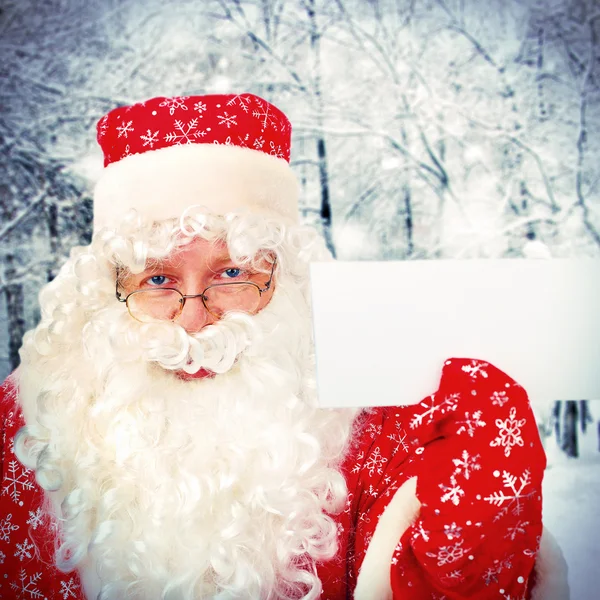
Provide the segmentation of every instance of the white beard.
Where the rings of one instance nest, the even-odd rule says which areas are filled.
[[[63,486],[51,495],[57,514],[64,516],[64,565],[80,567],[88,598],[115,599],[120,598],[186,600],[205,598],[233,599],[316,598],[320,590],[313,562],[333,557],[336,550],[336,525],[328,515],[342,509],[347,489],[338,468],[351,432],[355,411],[318,410],[316,404],[308,307],[302,295],[280,284],[269,306],[255,317],[250,328],[236,321],[224,338],[236,348],[233,356],[246,347],[234,365],[228,350],[229,362],[196,348],[197,365],[225,372],[214,379],[183,381],[150,360],[172,369],[190,362],[189,344],[172,350],[163,338],[160,344],[139,345],[136,357],[135,344],[121,343],[122,356],[115,360],[107,333],[88,328],[85,338],[91,366],[78,365],[73,355],[70,362],[74,380],[63,386],[53,385],[54,395],[40,419],[50,432],[45,438],[55,465],[63,477]],[[162,333],[181,339],[180,329],[170,325]],[[82,389],[95,390],[84,398],[77,396]],[[208,331],[212,340],[219,332]]]

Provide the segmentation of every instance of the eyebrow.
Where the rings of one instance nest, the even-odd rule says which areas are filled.
[[[222,254],[219,254],[213,257],[206,257],[206,265],[212,272],[220,266],[229,262],[236,264],[227,252]],[[170,264],[170,258],[165,259],[152,259],[146,263],[145,269],[139,275],[148,271],[154,271],[159,272],[166,268],[172,267],[177,265]]]
[[[235,262],[230,256],[229,254],[224,254],[216,257],[207,262],[207,264],[212,265],[217,265],[229,262]]]

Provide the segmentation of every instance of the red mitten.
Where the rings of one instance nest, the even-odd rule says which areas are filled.
[[[394,599],[499,599],[510,600],[527,598],[529,583],[542,530],[541,484],[546,461],[534,417],[525,390],[503,372],[488,363],[466,359],[450,359],[445,365],[439,390],[416,408],[411,419],[409,432],[424,440],[419,461],[413,462],[411,471],[417,476],[417,495],[422,505],[418,520],[403,535],[392,559],[391,576]]]

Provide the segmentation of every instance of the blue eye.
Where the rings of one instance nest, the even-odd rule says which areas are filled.
[[[148,283],[151,285],[158,286],[164,285],[167,281],[167,277],[162,275],[155,275],[148,279]]]
[[[224,271],[224,276],[225,274],[227,278],[238,278],[241,273],[241,269],[237,268],[229,268]]]

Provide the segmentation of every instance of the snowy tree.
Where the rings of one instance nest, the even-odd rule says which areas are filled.
[[[0,367],[6,372],[16,364],[22,330],[32,327],[38,318],[37,290],[54,275],[72,246],[87,243],[91,233],[91,193],[102,160],[95,141],[95,122],[110,109],[149,97],[248,91],[263,96],[284,110],[293,123],[292,166],[301,182],[301,217],[321,230],[331,250],[341,259],[389,259],[495,257],[524,256],[533,243],[544,246],[551,257],[600,256],[600,180],[597,167],[600,152],[599,51],[600,19],[594,0],[512,0],[490,7],[476,0],[194,0],[106,0],[98,4],[79,0],[23,1],[3,4],[0,21],[3,54],[0,129],[0,333]]]
[[[169,7],[157,2],[147,2],[142,12],[137,2],[89,3],[79,0],[51,0],[40,7],[36,2],[26,1],[6,6],[0,15],[5,77],[2,96],[4,110],[0,123],[0,181],[0,293],[3,297],[5,331],[0,337],[7,345],[3,374],[18,365],[18,349],[24,329],[32,327],[38,319],[37,292],[42,284],[54,277],[72,246],[89,243],[92,220],[91,182],[82,177],[81,165],[91,153],[100,165],[100,156],[95,147],[94,126],[99,117],[113,107],[132,102],[149,95],[172,90],[183,94],[181,87],[203,80],[203,70],[211,73],[218,70],[219,54],[205,53],[200,61],[188,51],[197,41],[195,28],[206,32],[205,16],[196,8],[184,7],[168,21],[167,33],[163,23]]]
[[[527,28],[518,57],[519,63],[535,73],[536,103],[532,108],[530,122],[534,134],[547,145],[540,157],[555,173],[545,185],[554,188],[556,195],[566,198],[562,207],[561,232],[556,232],[557,237],[567,237],[563,244],[569,247],[573,244],[589,246],[589,241],[596,246],[600,245],[600,220],[592,206],[598,202],[598,177],[596,163],[591,159],[598,151],[598,100],[600,96],[600,16],[593,0],[574,0],[560,3],[538,0],[531,9]]]
[[[588,423],[594,423],[589,406],[589,401],[583,400],[581,401],[555,401],[552,413],[552,424],[555,436],[559,446],[565,453],[568,457],[575,458],[579,457],[579,440],[580,434],[586,434]],[[600,428],[599,430],[599,444],[600,442]]]

